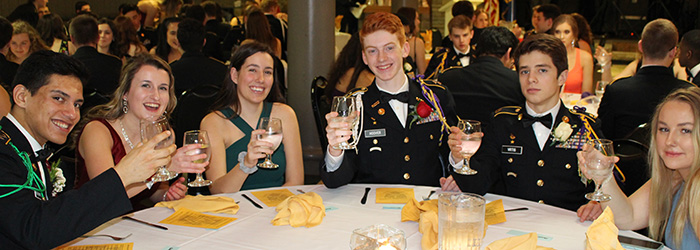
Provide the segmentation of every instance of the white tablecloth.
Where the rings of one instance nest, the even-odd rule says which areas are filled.
[[[349,249],[349,242],[353,230],[375,224],[385,224],[403,230],[406,236],[408,249],[420,249],[421,234],[418,230],[418,222],[400,222],[401,204],[375,204],[375,190],[379,187],[405,187],[414,188],[416,199],[420,200],[432,190],[438,188],[397,185],[350,184],[336,189],[329,189],[321,185],[286,187],[293,193],[298,194],[297,188],[307,192],[316,192],[321,196],[326,207],[326,216],[320,225],[312,228],[284,226],[272,226],[271,221],[276,214],[274,207],[267,207],[248,191],[222,195],[240,201],[240,211],[235,215],[216,215],[233,217],[238,219],[218,230],[204,229],[164,224],[169,230],[163,230],[119,218],[112,220],[87,234],[108,234],[121,236],[133,233],[131,237],[119,242],[104,237],[73,240],[65,245],[83,245],[134,242],[134,249],[195,249],[199,250],[228,249]],[[482,248],[496,240],[524,233],[537,232],[539,236],[538,245],[560,249],[584,249],[585,232],[591,222],[579,222],[575,212],[551,206],[504,196],[488,194],[484,197],[489,201],[503,199],[504,209],[526,207],[530,210],[506,212],[507,222],[488,227]],[[132,215],[136,218],[157,223],[175,212],[167,208],[158,207],[139,211]],[[242,197],[242,193],[247,194],[265,208],[258,209]],[[366,187],[372,187],[365,205],[359,203]],[[630,231],[620,231],[621,235],[647,239],[646,237]],[[436,200],[437,194],[430,197]]]

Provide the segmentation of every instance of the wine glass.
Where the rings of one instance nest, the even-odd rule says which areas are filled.
[[[595,91],[596,96],[600,99],[602,99],[606,86],[610,83],[607,81],[597,81]]]
[[[166,117],[164,115],[159,117],[153,117],[146,119],[140,120],[141,138],[143,140],[150,139],[164,131],[171,130],[170,126]],[[161,182],[170,180],[176,177],[178,173],[170,171],[164,166],[160,166],[155,175],[151,177],[151,182]],[[164,148],[169,146],[174,143],[174,137],[172,134],[156,145],[156,149]]]
[[[604,181],[611,175],[614,164],[613,141],[606,139],[595,139],[587,142],[596,150],[587,154],[585,164],[587,171],[587,176],[594,180],[596,187],[594,192],[586,194],[585,197],[589,200],[602,202],[611,200],[611,196],[607,194],[604,194],[600,188]]]
[[[266,141],[272,143],[273,145],[271,148],[273,152],[277,150],[282,141],[283,137],[282,128],[282,123],[281,119],[276,118],[262,117],[257,129],[262,129],[266,132],[258,136],[258,140]],[[272,169],[280,167],[271,161],[271,154],[267,154],[264,162],[256,164],[259,168],[263,168]]]
[[[201,144],[201,148],[193,150],[187,153],[189,155],[206,154],[206,158],[194,161],[194,163],[203,163],[209,160],[211,156],[210,141],[206,130],[193,130],[185,132],[183,141],[184,145],[195,144]],[[191,187],[199,187],[208,186],[212,184],[212,180],[204,180],[202,173],[197,173],[195,180],[186,184]]]
[[[351,130],[357,125],[359,118],[356,111],[358,111],[357,99],[353,96],[336,96],[333,100],[331,108],[331,111],[337,112],[339,116],[331,118],[333,122],[345,122],[349,124],[348,130]],[[338,144],[333,146],[334,149],[355,149],[357,141],[353,132],[351,140],[341,142]]]
[[[478,173],[476,170],[470,168],[469,160],[476,152],[480,148],[481,140],[483,135],[481,132],[481,124],[479,121],[471,120],[460,120],[458,124],[459,129],[465,134],[461,138],[461,153],[463,160],[463,166],[459,169],[455,169],[455,173],[466,175],[474,175]]]

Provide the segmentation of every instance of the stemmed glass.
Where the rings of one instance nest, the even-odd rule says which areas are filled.
[[[171,128],[166,117],[162,116],[158,117],[153,117],[146,119],[140,121],[141,137],[142,140],[146,140],[150,139],[164,131],[171,130]],[[151,177],[151,182],[161,182],[170,180],[176,177],[178,173],[170,171],[164,166],[160,166],[155,175]],[[174,137],[171,133],[171,135],[156,145],[156,149],[164,148],[169,146],[174,143]]]
[[[586,194],[585,196],[588,200],[597,201],[607,201],[611,200],[611,196],[607,194],[604,194],[600,188],[604,181],[611,175],[614,164],[613,141],[606,139],[598,139],[589,141],[588,144],[596,150],[586,155],[585,164],[587,171],[587,176],[594,180],[596,187],[595,192]]]
[[[336,96],[333,100],[331,110],[338,113],[337,117],[332,118],[332,122],[345,122],[351,125],[347,129],[352,130],[356,126],[359,119],[356,111],[358,111],[357,99],[353,96]],[[344,141],[336,145],[332,145],[334,149],[341,149],[345,150],[350,149],[355,149],[356,141],[355,135],[353,133],[352,140]]]
[[[209,160],[211,156],[210,141],[206,130],[192,130],[185,132],[183,141],[184,145],[195,144],[201,144],[201,147],[198,149],[192,150],[187,153],[193,155],[202,154],[206,154],[206,158],[194,161],[194,163],[203,163]],[[191,187],[199,187],[208,186],[212,184],[212,180],[204,180],[202,173],[197,173],[195,180],[186,184]]]
[[[459,169],[455,169],[455,173],[466,175],[474,175],[479,172],[470,168],[470,159],[476,152],[480,146],[483,133],[481,133],[481,124],[479,121],[471,120],[460,120],[458,124],[459,129],[465,134],[461,139],[461,154],[463,159],[463,166]]]
[[[272,143],[273,145],[271,148],[273,152],[277,150],[283,138],[282,127],[282,123],[281,119],[276,118],[262,117],[257,129],[262,129],[266,132],[258,136],[258,140],[265,141]],[[272,169],[280,167],[279,165],[272,162],[271,159],[271,154],[267,154],[264,162],[256,164],[260,168]]]
[[[607,81],[597,81],[595,91],[596,96],[600,99],[602,99],[603,95],[605,91],[606,86],[609,84]]]

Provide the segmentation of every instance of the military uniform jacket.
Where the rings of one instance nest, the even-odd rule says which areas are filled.
[[[450,48],[445,48],[436,53],[432,56],[424,74],[426,79],[436,79],[446,70],[453,67],[465,67],[461,63],[460,58],[452,47]],[[473,49],[472,47],[469,54],[470,60],[470,64],[474,61],[475,57],[472,55]]]
[[[525,127],[521,119],[522,115],[526,113],[525,108],[515,106],[505,107],[497,111],[490,128],[485,131],[481,146],[477,152],[471,159],[472,168],[479,172],[475,175],[468,176],[452,173],[453,177],[462,191],[483,194],[487,192],[491,192],[552,205],[575,211],[582,205],[588,202],[584,195],[594,189],[593,183],[587,186],[581,182],[578,172],[576,143],[586,141],[580,113],[573,113],[562,104],[553,125],[553,131],[561,122],[568,121],[573,130],[565,144],[552,145],[552,135],[547,141],[541,151],[539,147],[532,126]],[[598,134],[599,129],[591,116],[585,115],[594,131]]]
[[[439,178],[445,176],[441,159],[446,159],[449,149],[447,142],[447,134],[441,137],[442,132],[441,128],[442,124],[436,117],[436,108],[431,105],[433,109],[433,114],[424,120],[429,122],[418,121],[409,127],[412,116],[408,114],[405,129],[400,123],[389,104],[380,100],[380,92],[375,82],[368,87],[362,98],[364,108],[363,129],[357,148],[357,153],[353,150],[346,150],[341,166],[335,172],[327,172],[323,162],[320,171],[323,182],[327,187],[334,188],[350,183],[382,183],[439,186]],[[426,84],[438,97],[448,124],[453,126],[457,123],[454,111],[452,98],[447,89],[440,85]],[[409,90],[408,113],[418,104],[418,100],[425,100],[418,82],[409,79]]]
[[[131,210],[131,205],[120,178],[114,170],[111,168],[85,184],[81,189],[66,191],[57,197],[49,197],[52,189],[52,185],[47,170],[45,181],[49,200],[43,201],[35,197],[34,191],[25,189],[0,199],[0,210],[3,214],[0,218],[0,241],[3,249],[49,249],[74,239],[84,234],[107,221]],[[13,123],[6,118],[2,118],[0,136],[0,184],[13,184],[22,185],[27,179],[27,170],[18,154],[8,145],[8,141],[12,142],[19,150],[34,155],[28,141]],[[16,189],[0,187],[0,194],[5,194]],[[40,178],[39,171],[35,170]],[[35,167],[40,165],[33,163]]]

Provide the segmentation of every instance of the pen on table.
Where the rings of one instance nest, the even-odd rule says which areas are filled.
[[[249,197],[246,194],[242,194],[243,197],[249,201],[256,207],[260,209],[263,209],[263,207],[254,201]]]
[[[525,207],[522,207],[520,208],[507,209],[503,211],[505,212],[517,211],[524,210],[529,210],[529,208]]]
[[[123,216],[122,219],[131,220],[137,222],[154,227],[165,230],[168,230],[168,228],[157,224],[155,224],[138,219],[131,217],[127,216]]]

